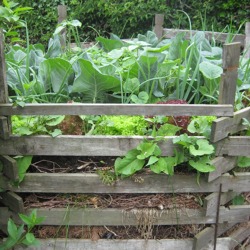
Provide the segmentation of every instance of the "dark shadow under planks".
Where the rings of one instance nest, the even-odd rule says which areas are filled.
[[[23,107],[18,106],[13,108],[12,104],[0,104],[0,115],[145,115],[149,116],[160,115],[173,116],[177,114],[179,115],[192,116],[212,116],[210,115],[218,116],[233,117],[233,105],[217,105],[195,104],[173,104],[175,105],[167,104],[104,104],[106,103],[96,104],[80,103],[60,104],[54,103],[52,104],[27,104]]]
[[[117,181],[114,185],[109,186],[103,183],[102,182],[97,174],[78,174],[70,173],[66,174],[58,173],[42,173],[26,174],[24,181],[21,183],[19,188],[14,187],[7,183],[8,179],[1,178],[2,185],[9,190],[15,192],[22,192],[59,193],[199,193],[218,192],[220,184],[222,182],[222,192],[226,192],[230,190],[234,190],[234,192],[250,192],[250,173],[244,172],[246,173],[235,173],[235,176],[226,174],[212,182],[208,183],[205,177],[201,177],[199,184],[197,184],[196,175],[174,175],[172,178],[164,174],[156,175],[157,174],[137,175],[138,178],[142,178],[143,183],[139,183],[129,178]]]

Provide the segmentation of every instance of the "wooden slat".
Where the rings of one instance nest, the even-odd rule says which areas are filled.
[[[14,250],[47,250],[64,249],[77,250],[81,249],[92,250],[145,250],[174,250],[172,249],[181,250],[188,250],[192,249],[193,239],[162,239],[150,240],[136,239],[122,240],[118,239],[108,240],[101,239],[97,241],[80,239],[45,239],[39,240],[41,245],[34,247],[18,247]],[[230,238],[220,238],[217,243],[216,250],[229,250]],[[199,250],[213,250],[212,246]]]
[[[218,205],[218,200],[219,194],[218,192],[210,194],[206,197],[205,197],[204,201],[205,215],[207,216],[216,214],[216,212]],[[220,205],[224,205],[231,200],[237,195],[240,194],[232,191],[228,191],[230,192],[221,193],[220,200]]]
[[[146,137],[138,136],[131,136],[127,137],[123,136],[69,136],[59,136],[55,138],[43,135],[45,136],[10,136],[9,140],[4,140],[0,139],[0,155],[40,155],[87,156],[122,156],[126,154],[128,150],[135,148]],[[232,156],[250,156],[250,137],[246,136],[231,136],[226,139],[224,139],[216,143],[216,155],[219,156],[227,155]],[[172,141],[173,137],[166,137],[166,140],[158,145],[162,148],[162,155],[166,155],[169,156],[174,154],[174,150],[178,148],[177,145],[173,145]]]
[[[163,29],[164,19],[164,15],[162,14],[156,14],[155,17],[155,21],[154,32],[159,40],[160,39],[163,37]]]
[[[229,34],[228,33],[216,32],[205,31],[205,35],[207,39],[211,40],[214,39],[219,42],[225,43],[227,40]],[[164,34],[164,38],[169,38],[169,39],[174,37],[179,33],[185,32],[186,33],[185,37],[186,39],[190,39],[190,30],[173,29],[169,29],[165,28],[163,30]],[[240,42],[241,46],[244,47],[245,35],[239,34],[238,34],[234,36],[233,41],[234,42]],[[191,32],[192,36],[193,36],[199,31],[192,30]]]
[[[11,136],[9,140],[4,141],[0,139],[0,155],[36,155],[79,156],[124,156],[128,150],[135,148],[146,137],[140,136],[128,136],[130,137],[122,136],[68,136],[59,136],[54,138],[50,136]],[[177,145],[173,145],[172,140],[175,137],[166,137],[166,140],[158,145],[162,148],[162,155],[173,155],[176,148],[177,150]]]
[[[139,218],[146,218],[148,215],[151,219],[153,215],[155,219],[152,225],[173,225],[196,224],[210,224],[215,223],[215,216],[204,217],[202,209],[189,209],[185,208],[181,209],[164,210],[150,209],[144,209],[142,210],[134,209],[127,211],[120,209],[106,209],[84,208],[68,208],[41,208],[37,209],[37,216],[42,216],[46,218],[40,225],[64,225],[71,226],[69,225],[80,226],[100,226],[104,225],[111,226],[116,226],[123,225],[121,226],[138,225],[139,223]],[[249,214],[250,206],[238,206],[238,208],[230,209],[226,209],[224,208],[220,209],[220,223],[228,222],[229,223],[246,221],[246,215]],[[13,216],[14,220],[18,222],[20,221],[16,214],[9,211],[6,215],[0,208],[1,213],[6,220],[11,216]],[[26,213],[30,214],[33,209],[27,209]]]
[[[0,115],[84,115],[126,115],[160,115],[173,116],[177,114],[179,115],[192,116],[212,116],[210,115],[219,116],[233,116],[233,105],[223,105],[183,104],[174,104],[176,105],[168,104],[101,104],[94,104],[72,103],[70,104],[26,104],[25,107],[14,107],[10,104],[0,104]]]
[[[244,52],[244,56],[247,60],[248,59],[250,58],[250,22],[247,22],[245,28],[245,35],[246,33],[245,41]]]
[[[230,235],[229,236],[231,239],[230,249],[236,249],[234,248],[247,238],[250,237],[250,221],[249,221],[244,225],[242,225],[239,229],[235,231]]]
[[[4,140],[5,140],[9,139],[10,135],[8,120],[8,118],[3,116],[0,116],[0,138]]]
[[[3,164],[3,174],[9,178],[9,179],[13,181],[17,181],[19,177],[18,174],[18,167],[16,161],[12,158],[6,155],[0,155],[0,160]]]
[[[240,43],[231,43],[229,44],[224,44],[223,47],[222,61],[223,63],[223,73],[221,78],[218,103],[221,104],[230,104],[234,105],[235,99],[236,88],[238,75],[238,71],[240,54]]]
[[[207,175],[208,177],[208,182],[210,182],[221,176],[223,174],[229,171],[235,167],[236,166],[236,162],[237,158],[235,157],[228,156],[226,157],[217,157],[214,159],[213,159],[211,163],[216,167],[215,171],[211,172]]]
[[[220,155],[239,156],[250,156],[250,137],[248,136],[230,136],[226,139],[224,139],[216,143],[216,155]]]
[[[212,227],[208,227],[203,230],[196,235],[195,234],[193,245],[193,250],[200,250],[204,248],[204,249],[208,249],[209,244],[211,246],[215,245],[214,244],[214,238],[215,230],[214,226],[210,226]],[[236,223],[224,223],[218,225],[218,232],[217,237],[221,235],[228,230],[233,227]],[[218,242],[219,238],[217,241]]]
[[[3,192],[5,193],[1,193],[2,198],[1,202],[11,210],[17,213],[23,213],[24,211],[24,206],[23,199],[19,196],[16,194],[12,192]]]
[[[4,42],[4,38],[2,29],[0,29],[0,103],[7,103],[8,101],[8,88],[6,78],[6,70],[5,61]]]
[[[97,174],[82,174],[70,173],[66,174],[54,173],[27,173],[23,182],[20,183],[20,187],[17,188],[7,184],[7,179],[0,179],[0,183],[7,189],[17,193],[28,192],[54,193],[55,191],[59,193],[198,193],[215,192],[219,190],[220,183],[222,183],[222,192],[226,192],[230,190],[234,190],[234,192],[250,192],[250,173],[244,172],[246,173],[237,173],[233,176],[226,174],[210,183],[207,183],[204,177],[200,177],[200,183],[198,186],[196,179],[196,175],[174,175],[172,178],[164,174],[159,175],[153,174],[141,175],[137,175],[138,178],[142,178],[143,183],[139,183],[129,178],[117,181],[113,186],[109,186],[102,183],[102,182]]]
[[[243,130],[247,128],[245,125],[242,125],[243,120],[241,119],[245,118],[249,120],[250,120],[250,107],[245,108],[239,111],[235,112],[233,118],[224,117],[220,118],[219,118],[212,123],[212,128],[210,140],[212,142],[216,142],[227,137],[230,134],[234,134]]]

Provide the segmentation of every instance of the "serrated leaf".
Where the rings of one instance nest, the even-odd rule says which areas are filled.
[[[196,145],[194,146],[195,145],[190,145],[189,149],[190,153],[191,154],[195,156],[209,155],[213,153],[214,151],[214,147],[211,145],[210,145],[208,141],[204,139],[200,139],[196,141]]]
[[[242,157],[238,157],[237,165],[240,167],[244,168],[245,167],[250,167],[250,157],[240,156]]]

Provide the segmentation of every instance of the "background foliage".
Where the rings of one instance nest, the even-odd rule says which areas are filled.
[[[207,0],[203,1],[189,0],[182,0],[178,1],[172,0],[87,0],[28,0],[19,0],[20,5],[32,7],[35,9],[26,15],[30,36],[31,42],[35,43],[40,42],[46,44],[57,24],[57,5],[64,4],[68,6],[68,14],[70,19],[77,19],[81,21],[83,25],[80,32],[82,40],[92,40],[97,36],[97,32],[101,35],[107,35],[111,32],[116,34],[124,38],[129,38],[138,33],[144,33],[152,28],[155,13],[165,13],[165,27],[172,28],[189,28],[188,17],[181,11],[185,11],[191,18],[193,29],[222,31],[230,23],[230,29],[237,30],[244,21],[250,18],[250,5],[249,0],[244,0],[240,1],[234,0],[225,1],[217,0]],[[231,30],[225,30],[226,33]]]

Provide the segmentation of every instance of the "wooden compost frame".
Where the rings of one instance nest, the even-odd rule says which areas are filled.
[[[242,124],[242,118],[249,118],[250,114],[249,108],[234,113],[233,108],[240,51],[240,43],[225,44],[223,48],[223,76],[221,81],[219,103],[218,105],[161,105],[150,104],[144,105],[120,104],[27,104],[23,107],[15,107],[8,103],[8,96],[2,34],[0,36],[0,160],[3,164],[3,172],[0,176],[0,188],[7,190],[0,194],[4,206],[0,207],[0,229],[4,231],[10,216],[19,223],[17,213],[29,213],[31,210],[25,210],[22,198],[17,194],[30,192],[47,193],[96,193],[100,194],[115,193],[129,193],[133,194],[154,193],[210,193],[205,199],[205,203],[203,209],[163,209],[162,211],[151,209],[157,215],[154,222],[155,225],[206,224],[210,225],[192,239],[178,240],[101,240],[94,242],[87,240],[67,240],[68,248],[73,249],[134,249],[216,249],[232,249],[250,235],[250,226],[249,222],[250,210],[250,205],[232,206],[224,206],[238,194],[244,192],[250,192],[250,172],[238,173],[227,173],[235,167],[237,156],[250,156],[250,137],[229,135],[246,129]],[[135,115],[198,115],[202,116],[213,115],[220,117],[213,123],[211,141],[216,147],[216,158],[212,161],[216,167],[216,171],[201,177],[199,186],[194,175],[175,175],[171,178],[166,175],[142,174],[143,183],[137,183],[130,179],[120,180],[112,186],[108,186],[102,183],[97,174],[58,174],[28,173],[18,188],[11,185],[11,181],[18,180],[17,164],[10,156],[16,155],[91,156],[122,156],[130,149],[135,147],[145,137],[139,136],[59,136],[55,138],[48,136],[16,136],[11,134],[10,116],[15,114],[28,115],[46,115],[69,114],[73,115],[90,114]],[[134,209],[130,211],[119,209],[63,208],[52,209],[38,208],[38,216],[46,216],[43,225],[115,226],[124,225],[138,225],[137,213],[147,216],[148,209],[144,210]],[[51,249],[55,247],[61,248],[65,244],[65,240],[44,240],[40,249]],[[172,155],[176,147],[172,142],[172,137],[166,137],[167,140],[160,145],[165,155]],[[217,238],[236,224],[245,222],[244,226],[237,230],[227,238]]]

